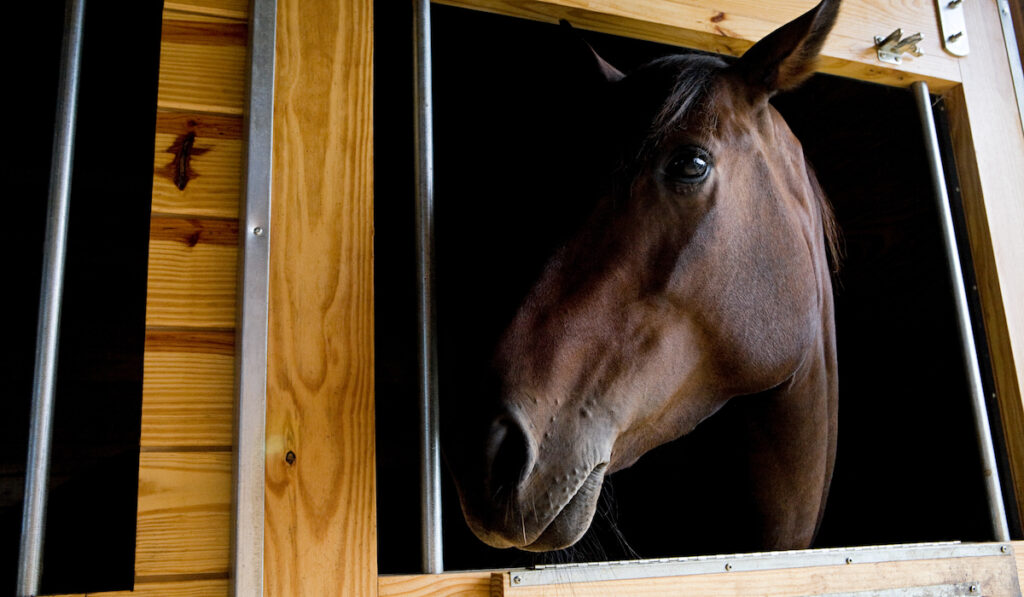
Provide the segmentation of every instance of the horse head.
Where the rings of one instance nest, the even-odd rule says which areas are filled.
[[[581,229],[551,259],[508,326],[496,350],[493,367],[500,382],[500,410],[491,427],[477,467],[461,468],[455,474],[465,518],[478,537],[493,546],[539,551],[563,548],[577,541],[589,527],[605,475],[631,465],[647,451],[686,434],[736,396],[756,396],[757,409],[751,463],[765,549],[807,547],[819,523],[833,464],[835,427],[835,354],[828,252],[832,232],[831,215],[797,140],[768,100],[777,91],[791,89],[807,78],[838,12],[839,0],[827,0],[756,44],[733,64],[705,55],[678,55],[655,60],[625,75],[593,53],[593,64],[604,80],[614,164],[602,197]]]

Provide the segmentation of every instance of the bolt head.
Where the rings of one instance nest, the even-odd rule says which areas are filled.
[[[728,563],[726,564],[725,565],[725,569],[726,571],[730,571],[732,569],[732,565]]]
[[[264,234],[264,230],[262,227],[258,226],[254,228],[253,229],[253,234],[257,236],[261,236]]]
[[[512,577],[512,584],[519,585],[522,581],[522,580],[521,576],[517,575],[516,575]]]

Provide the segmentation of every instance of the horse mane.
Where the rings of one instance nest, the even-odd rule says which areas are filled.
[[[826,250],[831,272],[835,275],[840,271],[843,257],[842,240],[842,234],[836,220],[833,208],[822,188],[811,163],[805,156],[805,162],[815,201],[818,207],[824,235]]]

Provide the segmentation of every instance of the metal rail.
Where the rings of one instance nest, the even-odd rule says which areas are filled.
[[[440,453],[435,322],[435,304],[433,294],[434,264],[434,209],[432,76],[430,0],[414,0],[414,40],[416,184],[416,208],[418,296],[418,345],[420,372],[421,519],[422,563],[424,573],[439,573],[443,571],[441,524]]]
[[[241,219],[239,278],[240,293],[237,326],[235,451],[231,589],[233,595],[258,597],[263,594],[266,387],[269,286],[269,267],[275,55],[277,0],[252,0],[250,9],[249,84],[246,123],[246,170]]]
[[[17,596],[37,596],[42,570],[42,555],[45,527],[47,492],[59,342],[59,329],[64,278],[66,245],[80,72],[85,0],[67,0],[63,43],[52,155],[38,323],[27,465],[17,586]]]
[[[920,80],[912,85],[925,137],[925,147],[937,205],[940,217],[949,274],[954,291],[959,335],[964,352],[964,364],[968,379],[975,425],[975,432],[980,448],[986,494],[994,540],[1009,542],[1010,538],[992,440],[973,331],[965,290],[941,157],[932,109],[932,103],[927,84]]]

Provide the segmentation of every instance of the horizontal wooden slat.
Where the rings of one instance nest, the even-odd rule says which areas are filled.
[[[205,15],[228,18],[236,20],[248,20],[249,0],[164,0],[164,13],[165,17],[181,18],[174,13],[181,13]]]
[[[206,23],[193,21],[164,19],[162,35],[158,99],[158,107],[188,111],[236,115],[242,115],[245,94],[247,26],[241,23],[229,22]]]
[[[229,521],[232,453],[228,452],[147,453],[140,454],[138,517],[136,548],[136,576],[227,572],[228,568]]]
[[[691,0],[536,0],[437,0],[442,3],[550,22],[565,18],[580,28],[731,55],[739,55],[778,26],[798,16],[815,5],[817,0],[781,0],[770,2],[759,0],[724,0],[714,3]],[[934,90],[943,90],[953,87],[960,77],[956,59],[942,50],[933,3],[915,0],[844,2],[839,20],[824,49],[821,70],[858,79],[896,85],[908,85],[914,80],[926,79]],[[873,47],[873,35],[887,35],[897,27],[903,27],[906,34],[920,31],[926,39],[919,45],[925,54],[921,57],[908,56],[901,67],[879,62]]]
[[[242,135],[242,117],[170,112],[162,110],[157,113],[152,212],[162,214],[233,218],[239,217],[239,200],[243,176]]]
[[[465,572],[463,573],[447,573],[435,575],[383,575],[378,577],[378,597],[490,597],[491,572]]]
[[[232,220],[207,220],[154,217],[151,222],[147,315],[147,326],[178,327],[232,328],[235,323],[235,314],[238,229],[237,222]]]
[[[84,597],[227,597],[229,593],[228,580],[187,580],[185,581],[177,581],[146,583],[137,582],[133,591],[117,591],[111,592],[89,593]]]
[[[144,448],[160,446],[231,446],[233,432],[234,333],[230,331],[171,331],[149,330],[146,335],[141,444]]]

